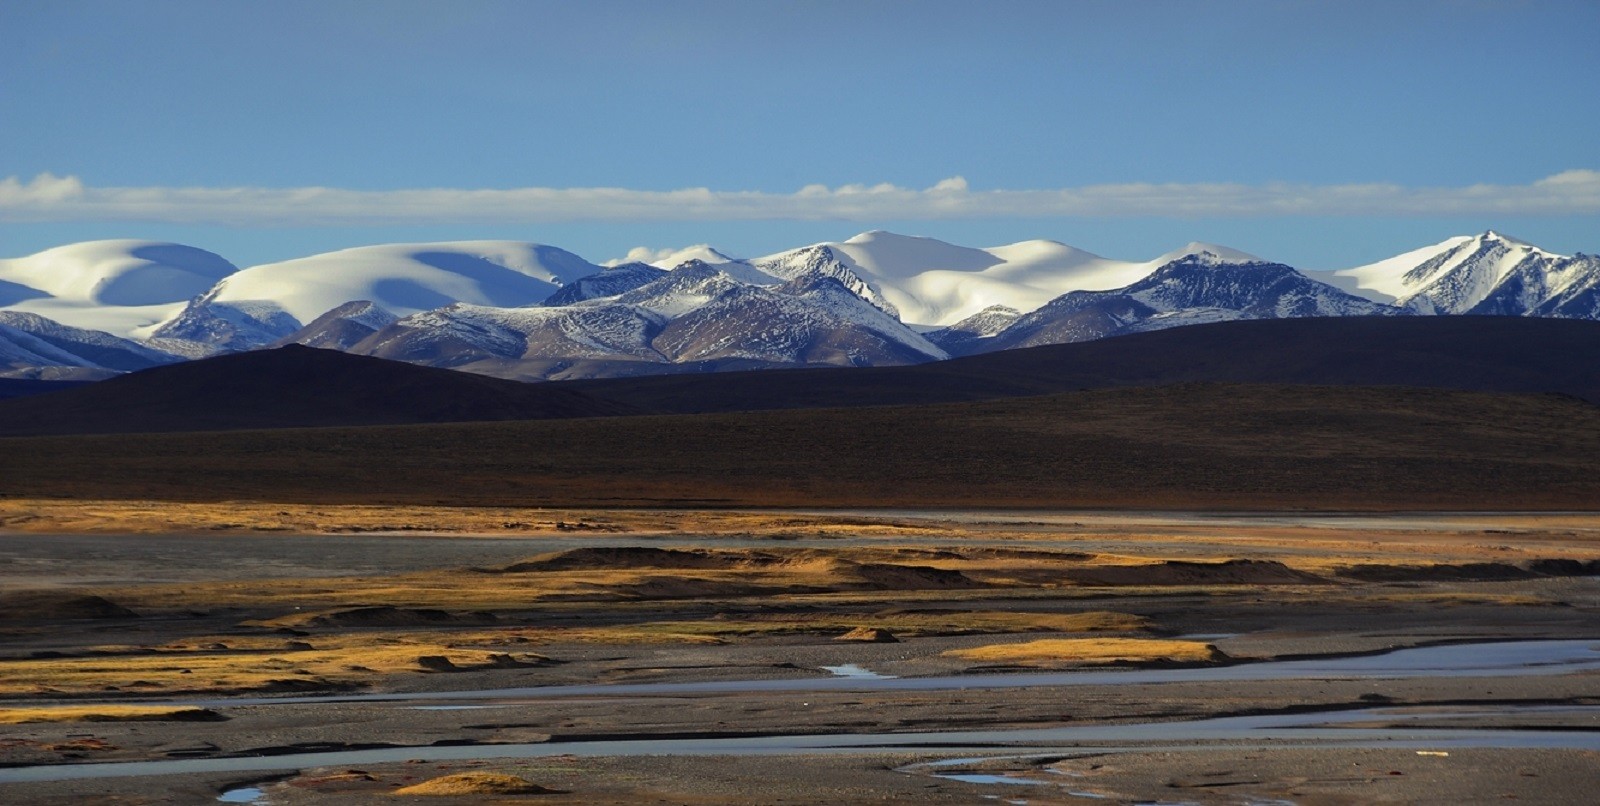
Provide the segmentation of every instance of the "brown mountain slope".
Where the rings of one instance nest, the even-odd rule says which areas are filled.
[[[128,433],[581,417],[639,413],[637,408],[550,385],[534,385],[293,345],[277,349],[237,354],[157,368],[59,392],[0,401],[0,435],[67,433]]]
[[[1592,509],[1600,499],[1600,408],[1566,397],[1394,388],[1269,387],[1202,384],[1098,391],[933,406],[771,411],[724,414],[187,434],[0,439],[0,488],[11,496],[315,502],[603,506],[839,506],[1421,509]]]
[[[1200,382],[1385,386],[1398,385],[1489,391],[1564,393],[1600,403],[1600,322],[1512,317],[1350,317],[1241,321],[1193,326],[1086,342],[1012,350],[912,366],[670,376],[569,382],[567,388],[658,411],[693,412],[946,402],[1104,388]]]

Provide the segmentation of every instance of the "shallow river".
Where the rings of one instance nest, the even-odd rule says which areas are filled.
[[[1379,655],[1255,663],[1196,668],[1042,672],[920,677],[874,677],[860,674],[801,679],[732,680],[702,682],[572,685],[413,693],[369,694],[169,701],[203,707],[341,702],[421,702],[445,700],[503,700],[606,696],[665,696],[691,694],[827,691],[924,691],[994,689],[1052,686],[1312,679],[1400,679],[1420,677],[1481,677],[1536,676],[1600,670],[1600,640],[1544,640],[1450,645],[1404,649]]]
[[[1226,717],[1192,721],[979,731],[779,736],[706,739],[662,739],[436,747],[404,747],[257,757],[56,765],[0,769],[0,783],[196,773],[261,772],[419,760],[436,761],[550,756],[709,755],[945,751],[960,753],[1021,749],[1037,752],[1092,746],[1100,753],[1128,744],[1145,751],[1178,742],[1294,743],[1299,746],[1514,747],[1600,749],[1600,731],[1481,729],[1427,726],[1430,721],[1467,716],[1553,712],[1590,719],[1600,718],[1600,707],[1563,707],[1426,709],[1380,708],[1299,714]],[[1561,674],[1600,669],[1600,641],[1533,641],[1418,648],[1365,657],[1263,663],[1193,669],[1047,673],[930,678],[835,677],[803,680],[553,687],[488,691],[211,702],[222,707],[250,702],[421,701],[445,699],[518,699],[605,694],[635,696],[736,692],[830,690],[927,690],[1192,681],[1295,679],[1387,679],[1423,676],[1493,676]],[[1396,724],[1390,727],[1353,726],[1375,720]]]

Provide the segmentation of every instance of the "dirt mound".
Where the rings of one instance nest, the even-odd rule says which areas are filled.
[[[640,569],[687,569],[716,570],[737,567],[739,558],[722,553],[703,550],[682,550],[645,547],[595,547],[574,549],[545,554],[501,568],[501,572],[516,573],[547,571]]]
[[[1266,585],[1281,584],[1315,584],[1328,582],[1321,577],[1292,569],[1280,562],[1242,559],[1211,563],[1184,561],[1168,561],[1156,564],[1131,566],[1108,566],[1066,570],[1063,576],[1079,584],[1109,586],[1151,585],[1203,585],[1226,584]]]
[[[925,566],[882,564],[869,563],[843,569],[841,575],[863,587],[876,590],[914,590],[968,588],[979,587],[978,583],[958,571]]]
[[[1589,576],[1600,575],[1600,561],[1546,558],[1519,563],[1409,564],[1392,565],[1378,564],[1362,564],[1336,567],[1335,574],[1350,579],[1373,582],[1454,581],[1505,581],[1547,577]]]
[[[626,598],[649,599],[665,599],[734,596],[747,596],[767,592],[774,592],[773,588],[749,584],[736,581],[678,577],[668,578],[656,577],[633,584],[611,587],[614,592]]]
[[[396,790],[392,794],[403,796],[445,796],[549,794],[556,791],[539,786],[520,777],[506,774],[483,772],[468,772],[448,775]]]
[[[99,596],[66,591],[13,591],[0,594],[0,622],[27,622],[75,619],[109,619],[137,617],[137,613]]]
[[[490,654],[484,662],[461,664],[444,655],[426,655],[417,657],[416,662],[421,668],[432,671],[445,672],[472,671],[490,669],[521,668],[531,668],[549,665],[553,662],[545,656],[529,653],[514,655],[502,653]]]
[[[293,620],[299,626],[326,627],[396,627],[441,624],[486,623],[495,621],[496,617],[489,613],[452,613],[444,610],[413,608],[402,608],[391,606],[366,606],[307,614]],[[287,619],[280,619],[275,623],[287,623]]]
[[[840,641],[874,643],[899,643],[899,639],[892,632],[881,628],[858,627],[834,639]]]
[[[1570,559],[1540,559],[1526,563],[1524,568],[1533,573],[1544,576],[1591,576],[1600,575],[1600,560],[1581,561]]]

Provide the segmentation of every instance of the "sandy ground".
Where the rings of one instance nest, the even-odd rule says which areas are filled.
[[[1109,610],[1140,625],[1100,635],[1208,641],[1231,663],[1465,641],[1557,638],[1600,639],[1600,585],[1592,575],[1511,574],[1536,560],[1600,560],[1600,517],[1577,515],[1365,516],[1358,518],[1077,513],[565,513],[540,521],[532,512],[284,512],[322,524],[324,534],[261,533],[247,524],[174,535],[151,524],[195,525],[205,513],[154,508],[137,529],[119,533],[109,521],[86,534],[0,533],[0,596],[48,593],[34,612],[0,615],[0,684],[13,683],[0,708],[201,699],[216,721],[0,724],[0,763],[8,766],[263,755],[377,745],[503,744],[687,737],[931,731],[1195,721],[1216,715],[1372,708],[1600,705],[1600,675],[1090,685],[914,692],[810,691],[492,699],[461,710],[421,710],[413,702],[257,703],[259,699],[338,690],[301,659],[331,648],[376,657],[385,647],[405,647],[410,664],[351,673],[348,691],[414,693],[566,684],[829,678],[823,667],[852,664],[897,677],[1004,672],[944,654],[955,648],[1088,635],[1027,627]],[[1098,749],[1020,761],[972,762],[960,770],[1042,779],[1045,783],[972,782],[935,777],[919,764],[960,755],[934,751],[756,756],[541,756],[0,785],[0,800],[19,803],[200,803],[256,782],[266,803],[395,803],[394,789],[452,771],[486,770],[517,775],[556,793],[524,796],[467,796],[423,802],[635,803],[1068,802],[1323,803],[1583,802],[1600,781],[1593,751],[1451,748],[1446,755],[1418,755],[1416,748],[1307,748],[1272,741],[1261,746],[1206,744],[1112,755]],[[637,547],[763,555],[806,551],[803,568],[581,568],[509,577],[452,569],[501,568],[549,552]],[[272,622],[331,607],[438,604],[455,616],[469,599],[494,621]],[[151,658],[194,667],[214,655],[240,667],[274,657],[287,663],[277,677],[228,689],[151,677]],[[423,652],[485,653],[485,632],[500,636],[494,651],[539,662],[429,670],[412,662]],[[1470,715],[1452,724],[1600,731],[1593,717],[1576,711],[1540,717]],[[896,643],[838,642],[840,623],[915,625]],[[940,576],[877,573],[875,587],[859,583],[862,565],[944,569],[976,582],[939,587]],[[1283,582],[1275,565],[1223,573],[1161,563],[1270,562],[1317,580]],[[783,592],[665,585],[689,577],[765,580]],[[60,603],[95,594],[128,611],[81,619]],[[73,689],[64,675],[98,665],[116,688]],[[1105,584],[1099,573],[1146,568],[1150,584]],[[1402,569],[1386,579],[1339,575],[1356,566]],[[35,526],[68,516],[41,506]],[[626,550],[603,555],[612,562],[641,562]],[[484,529],[485,517],[525,526]]]

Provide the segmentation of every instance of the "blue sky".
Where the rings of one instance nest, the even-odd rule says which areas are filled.
[[[1600,251],[1600,48],[1600,2],[1572,2],[798,2],[78,2],[3,0],[0,16],[0,256],[16,256],[70,241],[119,236],[177,240],[217,251],[243,265],[378,241],[507,238],[555,243],[599,262],[638,246],[673,247],[703,242],[746,256],[880,228],[983,246],[1046,237],[1118,258],[1148,258],[1193,239],[1218,242],[1311,269],[1350,265],[1491,227],[1559,251]]]

